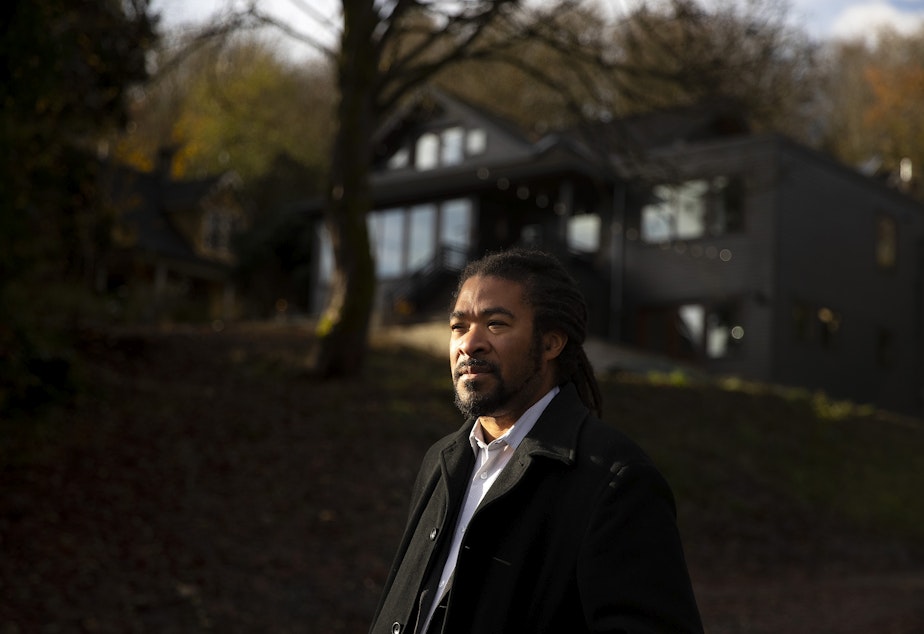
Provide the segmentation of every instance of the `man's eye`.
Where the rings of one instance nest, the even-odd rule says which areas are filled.
[[[464,325],[462,324],[451,324],[450,327],[451,331],[459,331],[464,330]]]
[[[506,322],[498,321],[492,321],[488,323],[489,328],[495,329],[503,327],[507,325]]]

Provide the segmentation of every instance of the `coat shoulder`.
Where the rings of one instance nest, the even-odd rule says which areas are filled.
[[[613,463],[653,465],[653,461],[644,449],[630,437],[613,425],[605,422],[593,416],[588,416],[583,425],[579,440],[578,455],[594,455],[607,458]]]

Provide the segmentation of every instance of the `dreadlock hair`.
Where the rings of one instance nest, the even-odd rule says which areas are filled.
[[[525,300],[534,310],[534,328],[538,337],[548,332],[559,331],[566,335],[567,343],[557,359],[558,383],[574,382],[582,402],[600,417],[602,413],[601,394],[590,362],[583,348],[587,329],[587,307],[583,296],[574,279],[553,255],[537,250],[514,248],[509,250],[492,253],[468,264],[462,272],[454,297],[457,297],[465,281],[474,276],[493,276],[523,285]]]

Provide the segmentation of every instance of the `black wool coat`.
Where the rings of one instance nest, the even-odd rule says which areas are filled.
[[[457,562],[443,632],[447,634],[624,632],[669,633],[703,632],[678,533],[673,496],[666,481],[643,451],[622,433],[596,419],[582,403],[574,386],[568,383],[550,403],[475,511],[464,537]],[[475,460],[467,437],[474,421],[468,421],[461,429],[435,443],[426,453],[413,490],[409,519],[370,630],[371,634],[408,634],[414,631],[420,595],[431,571],[441,569],[440,553],[454,528],[455,514],[462,502]]]

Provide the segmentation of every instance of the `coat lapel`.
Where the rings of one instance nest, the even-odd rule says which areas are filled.
[[[466,431],[464,437],[460,434],[455,441],[442,450],[440,454],[440,468],[442,472],[442,480],[446,487],[444,492],[450,508],[456,508],[461,505],[462,498],[467,490],[469,478],[474,467],[475,457],[468,440],[468,432]]]
[[[559,394],[551,401],[534,426],[520,444],[511,460],[501,473],[481,504],[483,506],[504,495],[518,483],[537,458],[542,457],[560,461],[565,466],[570,466],[575,460],[580,429],[589,412],[580,399],[574,385],[569,383],[561,387]]]

